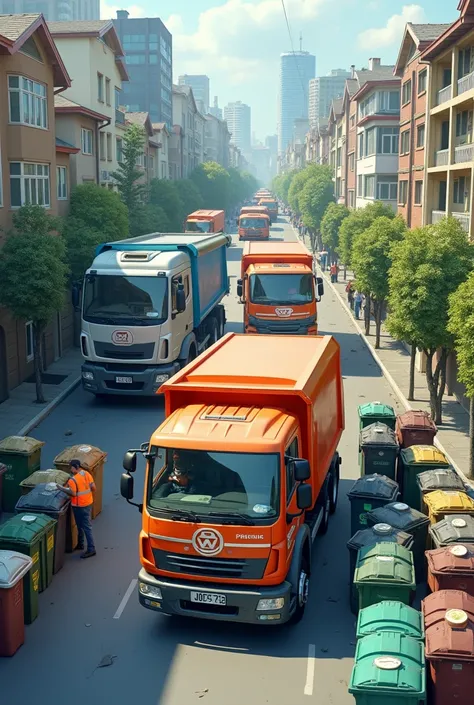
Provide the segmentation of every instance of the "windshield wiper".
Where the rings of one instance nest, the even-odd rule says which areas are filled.
[[[193,512],[189,510],[185,510],[178,508],[174,509],[164,508],[159,508],[158,511],[166,513],[171,515],[171,519],[177,521],[192,521],[200,524],[201,520],[199,516]]]
[[[246,525],[255,525],[255,522],[251,518],[246,515],[242,513],[236,512],[227,512],[223,511],[221,512],[210,512],[208,516],[237,519],[242,523]],[[240,523],[235,521],[234,523]]]

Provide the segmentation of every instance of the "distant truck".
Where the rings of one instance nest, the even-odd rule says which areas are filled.
[[[138,578],[139,601],[144,607],[162,613],[225,621],[272,625],[302,620],[308,599],[312,560],[312,544],[317,534],[326,534],[330,516],[337,508],[341,458],[336,450],[344,427],[343,387],[339,344],[332,336],[306,338],[238,335],[230,333],[163,385],[166,419],[141,448],[125,453],[120,494],[143,512],[139,546],[141,568]],[[133,503],[133,487],[138,453],[143,453],[147,462],[143,504]]]
[[[325,292],[322,277],[315,277],[313,270],[313,256],[301,242],[274,242],[268,243],[248,242],[244,247],[241,263],[241,277],[237,284],[237,292],[244,307],[244,332],[251,333],[301,335],[317,335],[317,303]]]
[[[265,197],[260,199],[259,204],[261,206],[265,206],[268,208],[272,222],[276,222],[278,218],[278,202],[272,197]]]
[[[229,290],[226,257],[227,236],[223,234],[153,234],[105,244],[98,247],[94,261],[85,276],[83,290],[81,348],[84,359],[82,367],[82,383],[85,390],[96,395],[154,395],[161,384],[223,335],[226,318],[224,308],[220,303]]]
[[[222,210],[198,210],[188,215],[185,225],[185,232],[203,233],[207,234],[224,232],[225,228],[225,212]]]
[[[239,240],[268,240],[270,237],[270,229],[271,223],[269,215],[263,213],[249,212],[249,209],[243,208],[237,220]]]
[[[251,215],[260,214],[264,214],[268,216],[271,226],[271,220],[269,209],[265,206],[260,206],[243,206],[240,211],[240,216],[247,214],[253,214]],[[237,223],[238,225],[238,220]]]

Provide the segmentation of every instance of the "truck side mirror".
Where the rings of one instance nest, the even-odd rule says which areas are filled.
[[[126,473],[135,473],[137,466],[137,457],[136,453],[131,451],[127,451],[124,456],[123,461],[123,467]]]
[[[176,300],[177,312],[180,313],[184,312],[186,308],[186,298],[183,284],[179,284],[176,293]]]
[[[310,478],[310,469],[309,462],[305,459],[298,459],[293,461],[294,465],[294,477],[297,482],[304,482]]]
[[[237,282],[237,294],[241,299],[243,295],[243,280],[241,279],[240,278]]]
[[[317,289],[319,297],[322,297],[324,294],[324,282],[322,277],[317,277],[316,279],[317,285]]]
[[[312,490],[311,485],[307,484],[300,484],[297,488],[296,500],[298,509],[303,510],[309,509],[312,505]]]
[[[132,476],[126,473],[122,473],[120,481],[120,490],[122,497],[129,501],[133,499],[134,491],[134,480]]]

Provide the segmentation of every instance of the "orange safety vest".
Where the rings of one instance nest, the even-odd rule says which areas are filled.
[[[91,505],[93,502],[93,495],[90,486],[94,481],[92,476],[87,470],[81,470],[70,478],[67,483],[68,487],[74,492],[74,496],[72,496],[71,501],[72,506],[85,507]]]

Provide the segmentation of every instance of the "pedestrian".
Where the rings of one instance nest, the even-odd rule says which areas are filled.
[[[330,275],[331,281],[332,283],[336,283],[338,278],[338,272],[339,270],[337,265],[334,261],[330,268]]]
[[[78,531],[78,544],[77,549],[85,551],[81,554],[81,558],[85,559],[96,555],[96,551],[92,533],[91,516],[93,501],[93,493],[96,489],[93,477],[89,472],[81,467],[81,462],[77,459],[71,459],[70,464],[72,475],[64,487],[57,484],[57,488],[71,497],[71,504],[74,517]],[[85,544],[84,537],[87,543],[87,549],[85,550]]]
[[[321,269],[323,272],[326,271],[327,259],[328,252],[325,250],[321,250],[320,255]]]
[[[354,296],[354,314],[356,319],[360,321],[360,315],[364,297],[363,296],[363,295],[360,291],[356,290]]]
[[[353,284],[352,280],[349,280],[345,290],[347,294],[347,298],[350,309],[353,310],[354,308],[354,291]]]

